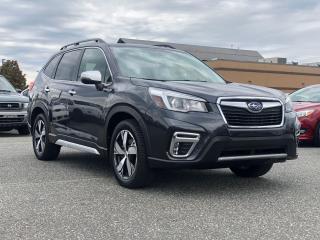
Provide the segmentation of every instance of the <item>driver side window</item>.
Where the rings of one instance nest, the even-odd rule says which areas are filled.
[[[99,71],[101,74],[102,78],[102,82],[110,82],[111,80],[111,75],[108,67],[107,64],[104,53],[100,49],[94,48],[88,48],[87,50],[86,48],[81,61],[78,77],[78,80],[80,77],[82,72],[89,71]]]

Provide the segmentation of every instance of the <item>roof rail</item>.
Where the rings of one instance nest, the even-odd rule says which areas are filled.
[[[156,44],[152,46],[162,47],[165,47],[173,49],[176,49],[174,47],[168,44]]]
[[[91,38],[93,39],[88,39],[72,43],[66,45],[62,47],[61,48],[60,50],[66,49],[71,46],[77,46],[81,44],[79,43],[91,42],[102,43],[106,43],[105,41],[99,38]]]

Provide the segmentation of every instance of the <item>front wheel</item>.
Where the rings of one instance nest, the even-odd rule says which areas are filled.
[[[48,124],[46,118],[43,114],[39,114],[36,118],[33,125],[32,129],[32,133],[33,145],[34,152],[38,160],[45,160],[43,161],[51,160],[55,160],[58,156],[60,152],[61,147],[55,144],[49,142],[49,140],[48,135],[49,137]]]
[[[233,173],[237,176],[241,177],[254,178],[259,177],[264,175],[271,170],[271,169],[273,165],[272,163],[266,163],[264,164],[250,165],[246,166],[232,167],[230,168]]]
[[[141,130],[137,123],[133,120],[126,120],[119,123],[116,127],[112,135],[110,146],[110,158],[111,164],[113,168],[114,174],[119,184],[125,187],[130,188],[134,188],[143,187],[147,185],[151,180],[153,176],[152,171],[148,166],[147,161],[146,150],[144,138]]]

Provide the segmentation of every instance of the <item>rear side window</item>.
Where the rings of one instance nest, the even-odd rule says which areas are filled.
[[[78,77],[80,77],[81,73],[87,71],[98,71],[100,72],[102,77],[102,81],[106,81],[105,82],[109,81],[111,75],[107,66],[107,64],[105,56],[101,49],[94,48],[89,48],[85,50],[80,66],[79,75]]]
[[[48,64],[44,70],[45,75],[46,75],[51,78],[54,76],[54,72],[57,64],[60,58],[60,55],[59,55],[55,57],[48,63]]]
[[[75,81],[77,76],[78,64],[79,59],[81,54],[81,50],[75,50],[77,51],[73,51],[65,53],[62,58],[59,64],[56,72],[55,79],[60,80],[66,80]]]

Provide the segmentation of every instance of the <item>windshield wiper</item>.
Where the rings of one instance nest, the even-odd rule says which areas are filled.
[[[149,78],[145,78],[139,77],[140,78],[136,77],[130,77],[130,79],[139,79],[153,81],[168,82],[166,80],[154,79]]]
[[[206,82],[208,81],[202,80],[172,80],[170,81],[179,82]]]
[[[0,92],[12,92],[9,90],[4,90],[0,89]]]

